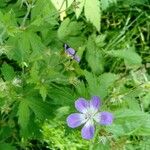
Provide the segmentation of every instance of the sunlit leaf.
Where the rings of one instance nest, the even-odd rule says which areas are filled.
[[[89,0],[87,0],[85,1],[84,12],[86,17],[88,21],[90,21],[95,26],[98,31],[100,31],[101,20],[101,16],[100,1],[98,0],[91,0],[93,1]]]
[[[76,2],[75,11],[76,16],[78,19],[81,13],[82,13],[85,2],[85,0],[76,0],[75,4]]]

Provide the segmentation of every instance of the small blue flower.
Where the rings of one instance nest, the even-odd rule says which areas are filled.
[[[92,139],[94,136],[95,129],[94,122],[95,121],[100,124],[103,125],[108,125],[112,124],[113,120],[113,116],[112,113],[108,112],[100,112],[98,111],[101,104],[100,100],[98,96],[93,96],[91,100],[89,101],[85,100],[84,98],[80,98],[75,101],[75,105],[76,109],[81,113],[76,113],[70,114],[67,118],[67,123],[69,127],[74,128],[75,128],[83,124],[85,124],[84,125],[81,131],[82,138],[87,139]]]
[[[76,55],[76,51],[74,49],[70,47],[66,44],[64,46],[65,50],[65,53],[73,59],[77,61],[78,62],[80,62],[80,57]]]

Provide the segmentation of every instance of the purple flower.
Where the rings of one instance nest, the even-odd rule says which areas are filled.
[[[79,56],[75,55],[74,54],[74,58],[77,62],[81,62],[79,61],[81,60]]]
[[[74,49],[70,47],[66,44],[64,46],[65,50],[65,53],[73,59],[77,61],[78,62],[80,62],[80,57],[76,55],[76,51]]]
[[[98,112],[99,108],[101,104],[100,99],[98,96],[93,96],[91,100],[89,101],[85,100],[84,98],[80,98],[75,101],[75,108],[81,113],[76,113],[70,114],[67,118],[67,123],[69,127],[74,128],[75,128],[83,124],[85,124],[84,125],[81,131],[82,138],[87,139],[92,139],[94,135],[95,129],[94,123],[95,121],[100,124],[103,125],[108,125],[112,124],[113,120],[113,115],[109,112]]]

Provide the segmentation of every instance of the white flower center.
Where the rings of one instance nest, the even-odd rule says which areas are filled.
[[[96,115],[96,112],[90,109],[88,109],[88,110],[84,115],[86,116],[84,116],[86,120],[86,121],[91,120],[93,120],[95,115]]]

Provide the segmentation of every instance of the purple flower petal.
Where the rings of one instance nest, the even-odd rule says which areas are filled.
[[[91,100],[90,101],[90,110],[94,113],[96,113],[98,110],[100,106],[101,102],[100,103],[100,98],[97,96],[93,96]]]
[[[73,48],[69,48],[65,50],[66,53],[72,56],[75,54],[75,50]]]
[[[80,98],[75,101],[75,105],[76,109],[80,112],[85,113],[88,111],[89,106],[89,102],[83,98]]]
[[[70,47],[66,44],[64,44],[64,48],[66,49]]]
[[[97,114],[96,114],[94,118],[95,120],[96,121],[101,124],[104,125],[108,125],[112,124],[113,120],[113,116],[112,113],[108,112],[101,112]]]
[[[75,128],[79,126],[84,123],[85,123],[86,120],[85,119],[84,115],[79,113],[74,113],[70,115],[67,117],[67,125],[72,128]]]
[[[95,129],[93,123],[93,121],[89,120],[83,127],[81,131],[82,138],[87,139],[92,139],[94,135]]]
[[[79,56],[75,55],[74,58],[77,62],[81,62],[79,61],[81,60]]]

